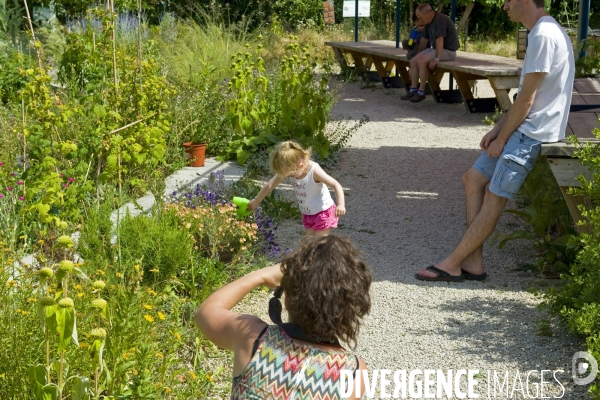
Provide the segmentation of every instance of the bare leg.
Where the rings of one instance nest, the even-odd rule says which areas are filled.
[[[420,82],[419,90],[423,92],[425,91],[428,77],[429,75],[429,62],[431,61],[428,57],[424,57],[419,59],[418,66],[418,71]]]
[[[495,195],[486,189],[482,205],[480,210],[470,224],[458,245],[452,253],[441,262],[434,266],[456,276],[461,275],[461,267],[466,260],[477,250],[481,247],[493,231],[507,201],[506,198]],[[436,273],[423,269],[417,273],[423,276],[435,277]],[[478,257],[476,253],[473,257]]]
[[[411,88],[418,88],[419,86],[419,70],[417,64],[418,59],[418,55],[417,55],[410,60],[410,65],[409,72],[411,79]]]
[[[489,183],[489,179],[474,168],[470,168],[463,176],[463,183],[465,188],[466,200],[466,224],[468,228],[481,209],[484,199],[486,185]],[[479,246],[463,263],[462,268],[470,273],[477,274],[482,274],[484,271],[482,257],[482,252],[483,246]]]

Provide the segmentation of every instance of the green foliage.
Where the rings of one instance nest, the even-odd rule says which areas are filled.
[[[576,59],[576,77],[583,77],[594,76],[600,72],[600,41],[594,39],[594,38],[590,38],[586,41],[584,50],[586,51],[586,56]],[[578,52],[581,51],[584,44],[582,43],[577,50]]]
[[[572,194],[577,195],[588,196],[595,206],[589,208],[579,206],[584,218],[583,224],[592,228],[591,233],[583,233],[572,239],[581,249],[569,270],[561,275],[564,285],[557,289],[549,289],[545,296],[545,304],[551,312],[560,316],[572,332],[584,336],[588,350],[596,359],[600,359],[600,238],[597,234],[600,230],[600,196],[600,148],[598,144],[590,143],[583,145],[578,144],[576,138],[572,138],[577,148],[575,155],[583,165],[588,167],[592,173],[592,180],[586,180],[583,176],[579,177],[582,187],[572,189]],[[594,399],[600,399],[600,387],[597,382],[590,386],[590,393]],[[600,130],[596,128],[593,133],[600,138]]]
[[[533,169],[521,189],[517,198],[519,208],[505,211],[519,217],[525,224],[524,228],[518,229],[503,237],[499,244],[499,248],[503,248],[508,241],[520,239],[529,240],[537,250],[537,257],[533,264],[522,265],[520,269],[533,270],[542,274],[556,276],[568,269],[569,264],[573,261],[576,254],[576,247],[569,244],[569,238],[574,232],[567,206],[548,166],[544,156],[540,156],[536,162]]]
[[[27,77],[18,71],[28,68],[31,62],[28,57],[9,46],[4,47],[0,46],[0,102],[5,104],[10,103],[16,103],[20,102],[19,91],[23,89],[28,81]]]
[[[118,230],[122,261],[129,264],[141,261],[146,275],[154,281],[162,283],[184,270],[190,269],[192,261],[193,239],[186,231],[179,229],[180,222],[173,210],[159,212],[152,218],[143,215],[132,218],[128,216],[122,219]],[[158,269],[158,272],[152,273],[149,269]]]
[[[237,134],[229,144],[227,151],[228,157],[235,157],[240,164],[245,163],[250,156],[261,149],[268,148],[283,140],[291,139],[297,141],[306,147],[311,147],[322,159],[329,155],[329,142],[324,133],[329,111],[333,103],[333,95],[327,91],[328,73],[316,76],[314,72],[316,65],[307,46],[301,49],[298,44],[290,44],[287,48],[288,53],[282,60],[278,74],[270,77],[265,69],[263,60],[260,56],[254,61],[250,52],[239,53],[234,57],[232,65],[233,75],[229,83],[230,99],[228,103],[231,124]]]

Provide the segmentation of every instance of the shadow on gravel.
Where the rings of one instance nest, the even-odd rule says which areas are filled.
[[[330,173],[344,186],[347,214],[340,218],[339,227],[333,234],[348,236],[361,250],[374,271],[376,280],[402,281],[406,283],[431,284],[415,280],[414,274],[419,269],[439,261],[452,251],[465,230],[465,204],[462,177],[479,155],[479,150],[468,149],[376,146],[376,140],[372,139],[373,148],[347,148],[343,150],[340,161]],[[522,262],[531,261],[532,253],[526,242],[510,242],[500,251],[497,247],[499,236],[519,227],[517,218],[506,212],[501,218],[494,235],[487,242],[484,253],[486,269],[490,275],[489,282],[482,284],[500,286],[510,290],[522,290],[532,286],[527,278],[524,286],[519,282],[522,274],[512,271]],[[454,284],[458,289],[462,286],[472,289],[474,281],[464,284]],[[507,208],[516,207],[510,201]],[[430,283],[434,286],[446,283]]]

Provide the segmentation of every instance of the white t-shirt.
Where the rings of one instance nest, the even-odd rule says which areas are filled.
[[[540,18],[528,36],[528,44],[520,79],[519,93],[523,84],[524,77],[526,73],[542,72],[546,73],[539,85],[530,112],[518,129],[525,135],[543,142],[555,142],[564,139],[572,95],[575,67],[574,56],[570,38],[554,18],[547,16]]]
[[[292,177],[292,184],[299,206],[301,213],[307,215],[314,215],[326,210],[335,204],[327,187],[324,183],[316,183],[314,180],[314,170],[318,164],[311,161],[311,167],[306,176],[302,179],[298,180]]]

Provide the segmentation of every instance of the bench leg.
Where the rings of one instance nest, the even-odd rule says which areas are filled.
[[[509,91],[514,88],[518,88],[520,78],[516,76],[512,76],[508,77],[504,76],[494,77],[490,76],[488,79],[496,95],[499,104],[503,111],[505,112],[509,109],[512,104],[509,95]]]
[[[341,49],[333,47],[334,54],[336,59],[340,66],[342,71],[344,74],[348,73],[349,69],[346,58],[344,53]]]

